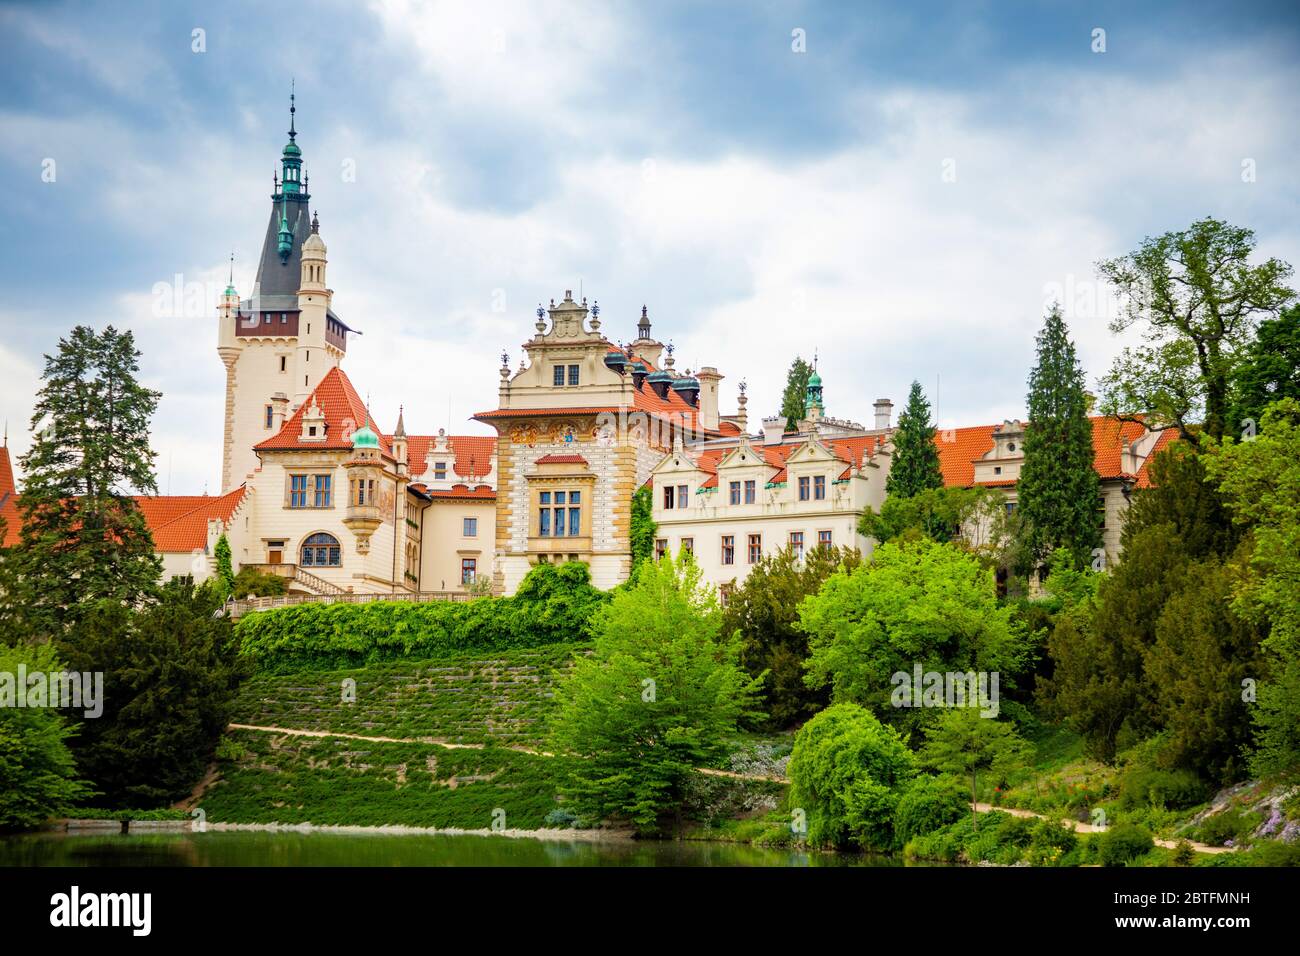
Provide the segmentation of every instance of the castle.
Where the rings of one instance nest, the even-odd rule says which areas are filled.
[[[874,543],[856,531],[863,510],[882,506],[892,453],[891,401],[879,399],[871,426],[826,416],[821,375],[809,380],[804,417],[790,429],[784,417],[763,418],[761,432],[750,434],[743,380],[734,414],[721,413],[718,368],[677,370],[672,348],[654,337],[648,308],[642,305],[634,340],[620,345],[603,334],[600,305],[564,296],[539,309],[518,369],[501,355],[497,406],[472,417],[495,428],[498,437],[406,433],[404,408],[389,432],[379,429],[343,368],[352,327],[334,310],[326,247],[308,189],[291,96],[290,120],[252,294],[242,299],[231,282],[219,300],[216,350],[226,370],[220,496],[137,497],[168,575],[212,576],[218,538],[226,536],[236,570],[250,566],[286,578],[291,592],[318,596],[363,595],[445,598],[489,591],[510,595],[536,563],[585,561],[597,586],[613,588],[631,574],[632,495],[643,486],[651,490],[658,556],[688,549],[723,596],[763,557],[778,550],[847,545],[868,554]],[[1098,507],[1107,562],[1119,558],[1119,530],[1131,489],[1149,482],[1148,462],[1174,434],[1094,416],[1093,443],[1102,492]],[[1024,424],[1009,422],[940,432],[936,438],[946,484],[998,488],[1014,510]],[[17,494],[6,446],[0,449],[0,514],[7,518],[6,545],[18,538]]]

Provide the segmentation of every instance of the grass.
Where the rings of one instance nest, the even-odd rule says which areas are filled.
[[[543,743],[554,687],[582,646],[550,645],[537,648],[450,656],[434,660],[393,662],[340,670],[258,675],[244,684],[234,706],[232,722],[294,729],[404,738],[431,738],[458,743],[493,743],[538,747]],[[343,681],[355,680],[355,703],[343,702]]]
[[[531,829],[542,827],[547,813],[556,808],[555,781],[562,761],[500,748],[450,750],[433,744],[361,742],[336,738],[315,738],[236,730],[225,739],[219,759],[219,777],[199,802],[209,822],[366,825],[397,825],[473,829],[499,827]]]

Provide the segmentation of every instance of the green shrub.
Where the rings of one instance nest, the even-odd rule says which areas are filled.
[[[228,594],[233,596],[239,601],[251,595],[255,597],[280,596],[287,593],[288,583],[287,579],[278,575],[263,572],[252,566],[241,569],[228,584]]]
[[[1147,768],[1135,768],[1123,774],[1120,781],[1119,806],[1123,809],[1135,809],[1145,807],[1183,809],[1202,803],[1208,796],[1208,789],[1196,774],[1187,770],[1163,770]]]
[[[1198,838],[1203,842],[1212,846],[1224,846],[1231,840],[1235,843],[1249,836],[1263,821],[1263,815],[1256,812],[1244,812],[1236,807],[1208,817],[1197,828]]]
[[[1258,841],[1250,849],[1211,856],[1202,864],[1217,867],[1295,867],[1300,866],[1300,844],[1275,841]]]
[[[895,810],[894,825],[897,842],[905,844],[917,837],[939,830],[961,819],[970,813],[969,800],[962,787],[950,778],[928,777],[917,778],[903,793]]]
[[[1127,823],[1121,823],[1100,834],[1096,838],[1097,859],[1103,866],[1112,867],[1122,866],[1150,851],[1155,846],[1150,832],[1143,827]]]
[[[798,731],[788,770],[791,786],[789,806],[806,811],[809,842],[814,845],[843,847],[853,845],[868,849],[892,849],[898,845],[892,827],[900,790],[915,774],[914,759],[898,732],[882,724],[866,709],[854,704],[838,704],[820,712]]]
[[[578,561],[562,565],[540,564],[531,570],[514,596],[507,598],[481,598],[466,602],[421,603],[384,601],[362,604],[303,604],[245,615],[237,624],[243,651],[263,673],[350,668],[387,660],[436,658],[462,650],[522,648],[590,639],[590,618],[608,599],[608,595],[591,585],[588,567]]]
[[[1038,820],[1033,830],[1026,858],[1033,866],[1050,866],[1065,865],[1065,862],[1076,849],[1079,841],[1074,831],[1064,823],[1046,819]]]

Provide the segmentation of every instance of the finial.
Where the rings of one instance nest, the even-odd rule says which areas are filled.
[[[295,139],[296,135],[295,122],[296,105],[295,104],[295,81],[291,77],[291,104],[290,108],[291,120],[291,128],[289,132],[289,136],[291,141]]]
[[[674,355],[675,347],[671,340],[670,340],[665,349],[668,355],[670,356]]]
[[[591,309],[591,313],[594,318],[599,316],[600,308],[598,302],[593,302]]]
[[[738,390],[741,396],[745,396],[747,389],[747,383],[743,378],[738,385]]]
[[[230,268],[229,285],[233,288],[233,264],[235,256],[233,249],[230,255]]]
[[[507,368],[509,364],[509,356],[508,351],[503,349],[503,351],[501,354],[501,363],[503,368]]]
[[[314,234],[319,234],[319,227],[318,212],[314,211],[311,226],[311,232]]]

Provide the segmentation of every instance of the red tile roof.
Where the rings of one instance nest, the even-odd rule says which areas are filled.
[[[1151,487],[1151,481],[1150,466],[1156,455],[1165,451],[1168,447],[1179,439],[1179,431],[1175,428],[1168,428],[1163,431],[1152,448],[1151,452],[1143,462],[1139,470],[1135,487],[1140,488]]]
[[[489,486],[481,485],[471,489],[464,485],[455,485],[451,490],[424,490],[425,494],[435,499],[466,500],[496,500],[496,491]]]
[[[536,460],[535,464],[578,464],[586,465],[587,461],[583,456],[576,454],[549,454],[541,457]]]
[[[215,518],[227,523],[243,499],[246,489],[242,486],[222,496],[136,497],[137,502],[145,516],[154,538],[156,550],[160,552],[184,552],[205,549],[207,542],[208,520]],[[200,503],[184,511],[189,503],[196,500]]]
[[[351,432],[366,423],[369,417],[366,407],[347,376],[339,367],[334,367],[326,374],[308,399],[294,413],[276,435],[254,446],[258,450],[313,449],[351,449]],[[319,441],[305,441],[301,439],[303,417],[313,403],[319,405],[325,416],[325,438]],[[386,440],[381,436],[381,450],[391,457],[391,450]]]
[[[497,439],[493,436],[462,436],[452,435],[447,437],[449,447],[455,456],[452,466],[453,471],[461,477],[484,476],[491,470],[495,456]],[[412,475],[429,475],[432,471],[424,469],[427,456],[439,436],[425,435],[408,435],[408,460]],[[391,436],[384,436],[384,440],[391,444]]]
[[[939,452],[941,469],[946,486],[968,487],[974,484],[974,463],[995,447],[993,434],[998,425],[983,425],[938,431],[935,440]],[[1107,416],[1091,416],[1094,467],[1102,479],[1112,479],[1135,476],[1123,474],[1121,467],[1122,454],[1125,447],[1144,433],[1144,426],[1137,422],[1123,422]],[[998,487],[1012,485],[1014,481],[980,482],[981,486]],[[1165,437],[1161,436],[1154,450],[1163,450]]]
[[[847,464],[839,478],[848,478],[854,466],[861,467],[864,461],[869,459],[882,439],[878,436],[862,436],[852,438],[827,440],[822,443],[838,458]],[[787,480],[786,461],[793,452],[803,446],[803,442],[775,445],[754,445],[755,450],[761,453],[766,464],[777,471],[768,478],[769,483],[779,483]],[[696,459],[696,466],[710,476],[700,487],[717,487],[717,464],[737,445],[705,449]]]
[[[160,552],[191,552],[207,547],[207,521],[215,517],[227,523],[242,500],[246,490],[244,485],[222,496],[132,496],[154,539],[155,549]],[[0,511],[7,523],[4,545],[9,546],[19,543],[21,519],[17,506],[17,495],[12,492],[0,495]],[[0,450],[0,489],[6,480],[7,450]],[[12,473],[9,469],[8,481],[12,482]]]

